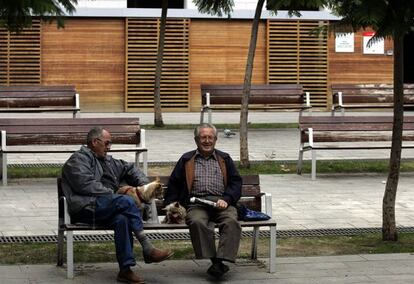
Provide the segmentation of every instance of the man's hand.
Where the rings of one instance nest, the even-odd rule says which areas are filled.
[[[131,190],[135,191],[136,189],[137,188],[129,185],[123,185],[125,186],[121,186],[118,190],[117,192],[125,192],[129,190]]]
[[[217,208],[222,209],[226,209],[228,207],[228,203],[225,201],[221,199],[217,200],[216,204]]]

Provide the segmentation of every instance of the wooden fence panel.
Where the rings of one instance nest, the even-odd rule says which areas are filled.
[[[126,78],[125,111],[153,111],[154,101],[154,84],[160,20],[158,19],[142,19],[128,18],[126,21],[126,45],[127,49],[126,56]],[[163,109],[188,111],[189,103],[189,28],[190,20],[186,19],[168,19],[166,29],[161,86],[161,104]]]
[[[315,107],[327,107],[328,79],[328,66],[327,35],[314,36],[311,32],[322,25],[327,25],[327,22],[321,21],[283,21],[267,20],[267,33],[268,37],[267,58],[268,65],[267,74],[267,82],[271,84],[282,84],[287,83],[302,84],[305,91],[311,92],[311,104]]]

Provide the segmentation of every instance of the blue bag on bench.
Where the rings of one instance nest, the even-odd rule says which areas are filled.
[[[245,205],[242,204],[238,206],[238,216],[239,220],[248,221],[262,221],[269,220],[271,217],[268,215],[262,212],[260,212],[248,209]]]

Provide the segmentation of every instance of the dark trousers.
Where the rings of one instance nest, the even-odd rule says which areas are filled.
[[[189,227],[191,239],[196,258],[218,258],[235,263],[239,247],[241,235],[241,227],[237,218],[237,208],[230,206],[224,210],[217,209],[209,206],[197,205],[190,205],[187,211],[186,222]],[[216,248],[215,239],[214,224],[217,224],[219,229],[219,240],[217,250]]]
[[[133,232],[137,232],[143,230],[143,224],[140,210],[135,204],[131,197],[124,195],[112,194],[114,195],[100,196],[96,198],[95,211],[85,210],[81,211],[75,218],[76,221],[93,224],[106,226],[114,230],[114,237],[116,250],[116,254],[120,270],[136,265],[133,250]]]

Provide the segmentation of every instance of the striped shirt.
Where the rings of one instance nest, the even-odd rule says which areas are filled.
[[[192,195],[199,197],[203,197],[209,195],[222,196],[224,192],[224,179],[218,162],[216,158],[214,153],[207,157],[202,156],[197,150],[195,158],[195,176],[192,191]]]

